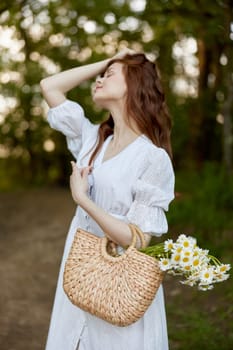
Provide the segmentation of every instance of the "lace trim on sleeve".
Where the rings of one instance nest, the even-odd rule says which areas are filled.
[[[162,234],[167,232],[168,228],[168,226],[165,214],[162,208],[156,207],[148,206],[135,200],[132,205],[128,213],[127,214],[127,221],[135,224],[138,225],[143,232],[149,233],[156,236],[160,236]]]

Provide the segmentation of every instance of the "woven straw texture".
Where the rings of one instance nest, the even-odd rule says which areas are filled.
[[[105,237],[100,238],[86,231],[79,229],[76,233],[66,264],[64,274],[63,287],[65,292],[72,303],[82,309],[108,322],[118,326],[128,326],[141,318],[153,300],[163,278],[163,273],[159,268],[158,263],[155,259],[140,252],[135,248],[136,240],[136,234],[141,235],[133,225],[130,225],[133,238],[132,243],[122,256],[115,257],[108,255],[106,247],[109,240]]]

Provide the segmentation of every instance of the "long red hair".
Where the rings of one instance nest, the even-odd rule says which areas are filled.
[[[126,110],[128,118],[127,122],[130,126],[130,120],[133,119],[141,133],[148,137],[156,146],[164,148],[172,159],[172,152],[170,136],[171,130],[171,121],[165,100],[165,96],[162,87],[157,68],[155,64],[147,59],[145,55],[141,53],[131,55],[130,53],[120,59],[112,59],[108,64],[106,69],[115,62],[123,63],[123,72],[125,77],[127,88]],[[90,158],[89,164],[91,164],[97,154],[101,148],[106,138],[114,132],[114,122],[111,114],[108,119],[101,124],[99,129],[98,142],[95,149]]]

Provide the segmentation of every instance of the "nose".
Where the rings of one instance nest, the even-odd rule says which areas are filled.
[[[101,85],[103,81],[103,77],[99,76],[97,76],[96,81],[96,85],[99,86]]]

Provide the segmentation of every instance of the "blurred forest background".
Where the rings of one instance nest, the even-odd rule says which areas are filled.
[[[233,41],[233,0],[21,0],[9,1],[1,0],[0,7],[0,197],[0,230],[6,233],[7,222],[18,219],[12,213],[13,201],[19,201],[21,208],[17,207],[18,215],[23,215],[33,203],[33,199],[42,193],[44,207],[53,194],[58,206],[64,193],[68,196],[68,185],[71,155],[67,152],[65,137],[50,129],[46,121],[47,106],[42,97],[39,85],[40,80],[59,71],[103,59],[126,47],[145,52],[151,60],[156,60],[160,70],[173,125],[172,139],[176,177],[176,199],[172,204],[168,215],[170,234],[174,236],[181,232],[195,235],[200,245],[211,249],[214,254],[227,263],[232,262],[233,234]],[[180,294],[168,279],[168,321],[171,349],[194,349],[229,350],[233,348],[233,332],[231,327],[233,308],[232,303],[233,291],[231,279],[202,296],[186,288]],[[79,101],[84,107],[87,115],[94,122],[100,122],[106,115],[94,107],[90,95],[91,82],[69,92],[68,97]],[[1,349],[21,349],[17,344],[10,346],[2,345]],[[28,192],[32,193],[31,203],[27,194],[27,205],[21,200]],[[7,330],[9,338],[14,337],[14,326]],[[0,333],[0,345],[7,336]],[[41,345],[33,345],[34,349],[42,349]],[[32,349],[28,346],[22,345],[22,349]],[[56,272],[60,262],[57,257]],[[48,327],[45,323],[43,337]],[[21,225],[25,227],[26,223],[21,219]],[[56,286],[54,280],[51,290]],[[187,309],[183,306],[186,299]]]

